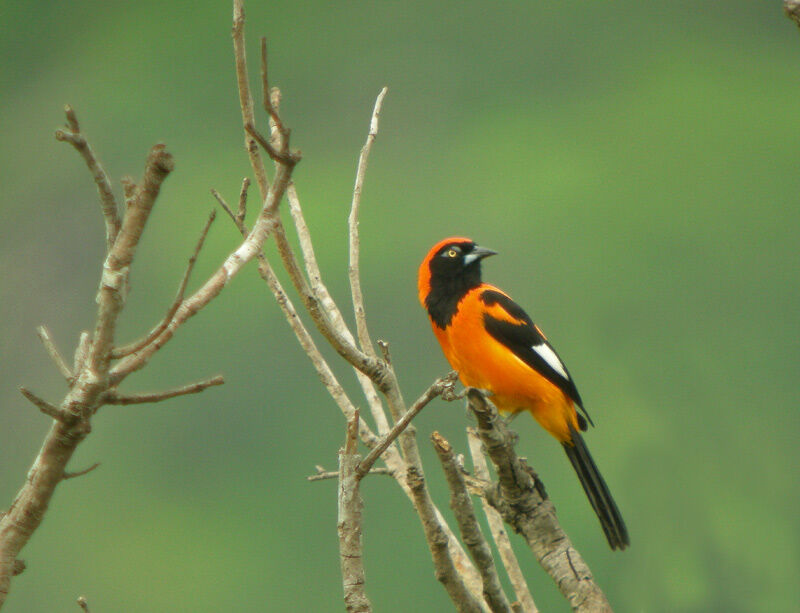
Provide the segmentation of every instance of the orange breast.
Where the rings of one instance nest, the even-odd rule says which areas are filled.
[[[458,371],[461,382],[466,386],[479,388],[492,392],[492,400],[502,413],[514,413],[524,410],[530,411],[540,424],[561,442],[569,440],[568,423],[578,430],[577,418],[573,403],[560,389],[515,355],[511,350],[488,334],[484,327],[483,316],[487,306],[480,300],[480,293],[491,286],[484,284],[468,293],[459,304],[458,311],[446,329],[433,325],[433,329],[451,366]]]

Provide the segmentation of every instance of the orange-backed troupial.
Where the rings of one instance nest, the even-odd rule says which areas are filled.
[[[580,432],[587,430],[587,420],[592,423],[568,370],[544,335],[522,308],[500,289],[481,281],[481,259],[496,253],[462,237],[453,237],[441,241],[432,248],[421,264],[418,276],[419,299],[429,316],[433,329],[447,359],[465,386],[485,389],[500,412],[507,414],[529,411],[537,421],[561,443],[576,472],[606,535],[611,549],[623,549],[630,544],[626,526],[605,482],[588,451]]]

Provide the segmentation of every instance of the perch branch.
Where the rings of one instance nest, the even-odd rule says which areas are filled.
[[[514,438],[503,420],[499,418],[496,408],[476,389],[472,388],[467,391],[468,404],[478,421],[477,432],[496,469],[500,487],[487,490],[485,494],[490,504],[497,509],[514,530],[523,536],[540,564],[555,582],[561,592],[576,612],[587,613],[610,612],[611,608],[604,594],[594,580],[588,566],[560,527],[552,504],[546,497],[533,472],[524,461],[518,458],[513,448]]]
[[[467,488],[462,470],[450,443],[436,431],[430,436],[442,464],[451,494],[450,504],[455,516],[464,542],[482,578],[484,597],[493,613],[513,613],[510,604],[502,589],[490,548],[480,529]]]
[[[523,613],[538,613],[538,611],[504,526],[503,519],[495,508],[488,504],[485,497],[481,496],[481,502],[492,535],[514,591],[519,608]],[[468,432],[468,442],[473,462],[473,469],[474,475],[479,481],[490,482],[490,477],[486,460],[483,454],[482,444],[474,429],[470,428]]]

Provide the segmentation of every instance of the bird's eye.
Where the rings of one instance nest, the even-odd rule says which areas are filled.
[[[456,250],[455,249],[451,249],[447,251],[446,254],[448,257],[453,258],[457,257],[458,254]]]

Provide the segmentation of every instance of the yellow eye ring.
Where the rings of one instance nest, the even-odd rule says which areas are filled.
[[[452,249],[451,249],[447,252],[447,256],[452,258],[457,257],[458,254],[456,250]]]

